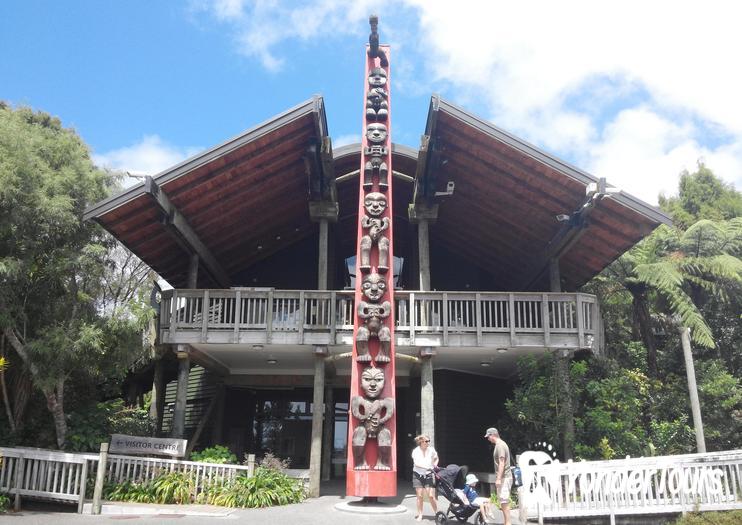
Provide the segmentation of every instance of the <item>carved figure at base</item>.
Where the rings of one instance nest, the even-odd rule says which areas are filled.
[[[364,396],[352,396],[351,401],[351,415],[361,422],[355,429],[352,436],[352,451],[356,470],[390,470],[392,438],[391,431],[383,426],[394,415],[394,399],[390,397],[379,399],[385,383],[384,373],[380,368],[366,367],[361,374],[361,386]],[[365,448],[368,439],[376,439],[378,447],[377,460],[376,465],[369,465],[366,459]]]
[[[371,271],[370,257],[370,253],[374,244],[378,245],[379,253],[377,271],[384,274],[388,271],[389,247],[389,239],[381,233],[388,228],[390,223],[389,218],[385,217],[380,217],[386,209],[387,203],[386,197],[382,193],[376,192],[370,192],[365,197],[364,202],[364,206],[368,215],[364,215],[361,220],[361,227],[369,231],[361,237],[360,246],[360,270],[365,273]]]
[[[356,341],[357,361],[362,362],[368,362],[372,360],[368,342],[371,337],[379,338],[379,350],[375,359],[377,363],[390,361],[391,337],[391,330],[384,325],[384,320],[391,314],[391,305],[390,301],[379,302],[386,290],[386,281],[379,273],[371,273],[364,276],[361,286],[362,293],[370,302],[360,301],[358,307],[358,315],[363,324],[358,329],[356,335]]]

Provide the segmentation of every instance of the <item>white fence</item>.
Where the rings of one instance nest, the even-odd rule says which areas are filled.
[[[610,516],[612,524],[616,515],[646,515],[668,513],[682,513],[695,510],[701,511],[742,509],[742,450],[724,452],[586,462],[548,463],[549,456],[542,452],[527,452],[518,457],[523,476],[523,487],[518,491],[521,519],[538,519],[541,524],[545,518],[560,518],[598,516]]]
[[[94,481],[99,459],[99,454],[80,454],[46,450],[0,447],[0,491],[16,496],[16,509],[20,509],[20,498],[25,497],[78,503],[78,512],[82,512],[86,483]],[[210,487],[223,485],[239,475],[253,476],[254,464],[242,465],[216,464],[166,459],[108,454],[104,482],[115,483],[149,481],[164,473],[181,472],[190,475],[194,483],[194,493],[198,494]],[[306,481],[308,477],[308,470],[294,469],[284,469],[288,476]],[[92,487],[87,495],[92,498]]]
[[[0,448],[0,491],[15,497],[15,509],[20,510],[21,497],[39,498],[78,503],[78,512],[81,512],[84,498],[88,469],[88,460],[82,455],[42,450],[26,449]]]

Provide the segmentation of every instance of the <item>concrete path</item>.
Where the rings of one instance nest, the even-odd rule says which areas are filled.
[[[404,506],[405,512],[397,514],[370,515],[342,512],[335,509],[336,504],[349,501],[357,501],[358,497],[347,498],[342,494],[340,486],[323,485],[323,497],[310,499],[300,504],[260,509],[232,509],[203,505],[148,505],[121,503],[104,503],[103,515],[93,516],[87,513],[80,515],[75,513],[72,506],[50,505],[28,502],[21,513],[0,514],[0,525],[91,525],[101,523],[109,523],[113,520],[125,520],[147,525],[192,524],[218,525],[222,522],[238,522],[254,525],[357,525],[368,523],[379,525],[415,525],[415,496],[405,482],[400,481],[400,495],[395,498],[382,498],[383,503]],[[428,502],[425,501],[423,524],[434,524],[434,516]],[[445,511],[449,503],[442,497],[438,497],[438,508]],[[512,517],[512,525],[520,525],[516,510]],[[497,512],[497,523],[502,524],[502,512]],[[451,525],[459,523],[455,521],[448,521]],[[468,523],[475,522],[472,516]]]

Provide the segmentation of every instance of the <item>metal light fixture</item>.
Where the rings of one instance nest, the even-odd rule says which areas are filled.
[[[498,348],[497,351],[499,354],[503,354],[507,352],[508,350],[505,348]]]
[[[277,364],[277,360],[273,358],[269,358],[271,359],[267,359],[266,362],[268,364],[273,365]]]
[[[483,367],[489,367],[491,366],[489,362],[485,361],[481,361],[483,362],[480,362],[480,366]]]

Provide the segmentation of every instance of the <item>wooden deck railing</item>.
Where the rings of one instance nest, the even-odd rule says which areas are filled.
[[[600,349],[599,313],[596,299],[593,295],[573,293],[443,292],[396,291],[395,296],[395,322],[398,346],[526,346]],[[167,291],[163,296],[160,319],[161,339],[164,343],[195,343],[350,344],[353,326],[354,296],[352,291],[307,291],[238,289],[222,290],[178,290]]]

